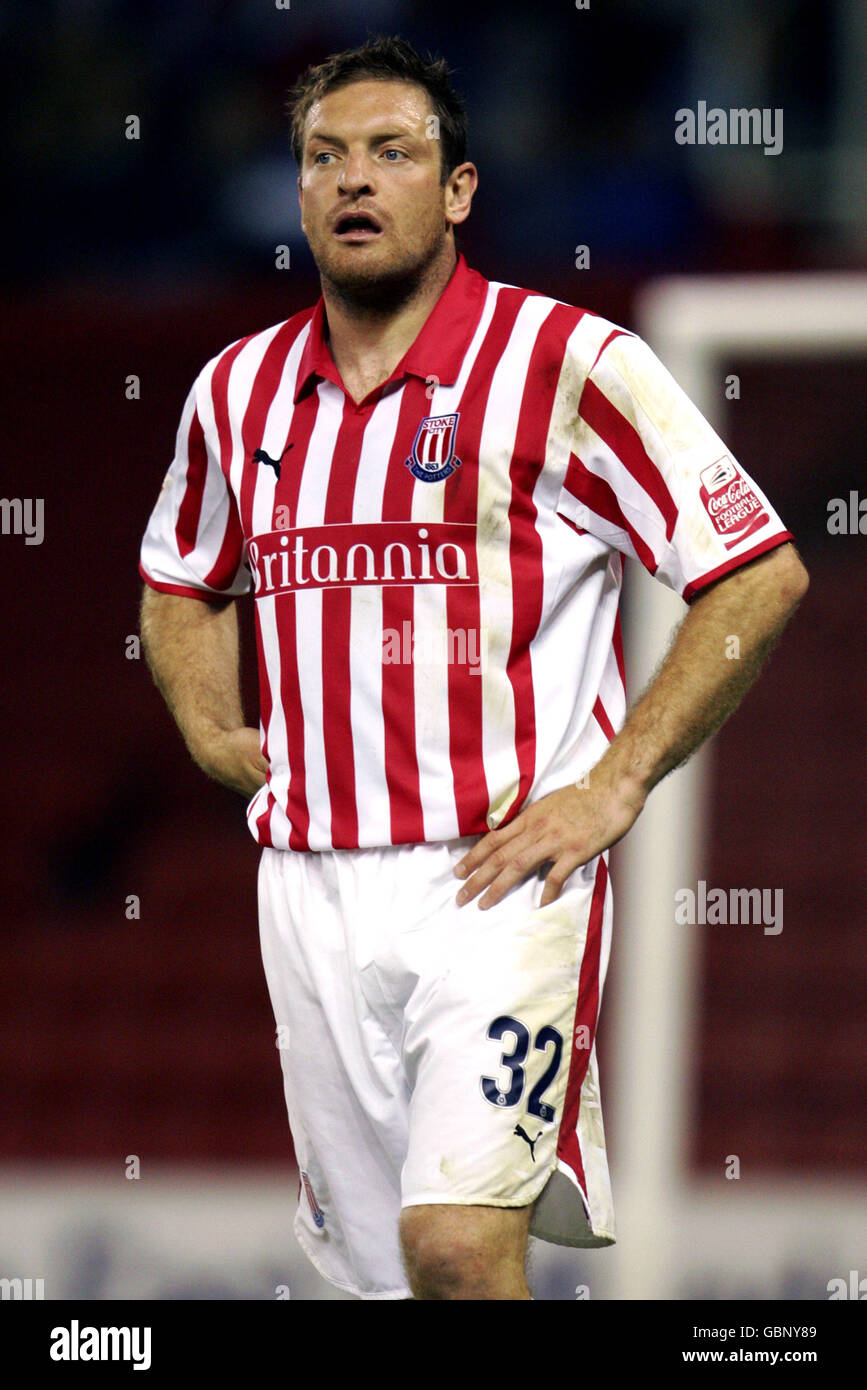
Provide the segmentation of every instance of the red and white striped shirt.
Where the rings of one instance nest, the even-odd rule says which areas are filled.
[[[256,602],[263,752],[271,773],[246,812],[253,836],[264,846],[319,850],[449,839],[498,827],[529,802],[580,778],[597,762],[623,721],[626,704],[618,612],[623,556],[633,556],[688,601],[710,581],[791,538],[765,497],[641,339],[594,314],[478,275],[462,259],[418,336],[389,379],[357,405],[346,393],[323,336],[324,303],[230,345],[202,369],[184,406],[173,460],[143,540],[140,573],[154,589],[204,599],[253,592]]]

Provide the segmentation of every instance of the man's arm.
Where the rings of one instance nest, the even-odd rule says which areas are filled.
[[[485,908],[499,901],[509,889],[541,864],[552,860],[540,905],[554,902],[572,871],[621,839],[639,815],[652,788],[715,731],[741,702],[808,587],[808,575],[792,544],[786,544],[739,569],[701,594],[692,604],[661,667],[596,767],[591,770],[586,788],[572,786],[549,794],[520,812],[510,824],[483,837],[454,869],[458,877],[467,879],[456,900],[462,904],[487,889],[478,906]],[[740,644],[740,659],[727,659],[727,640],[736,635]]]
[[[234,600],[218,603],[162,593],[145,585],[141,608],[142,641],[149,667],[195,761],[210,776],[249,797],[266,781],[267,765],[260,751],[258,730],[245,726],[240,693],[238,620]]]

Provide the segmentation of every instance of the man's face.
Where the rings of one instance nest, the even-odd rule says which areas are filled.
[[[451,221],[462,221],[467,212],[454,213],[454,188],[441,183],[441,148],[439,139],[427,137],[434,123],[426,90],[403,81],[360,80],[330,92],[312,106],[305,124],[304,152],[298,184],[303,227],[320,273],[348,298],[364,298],[368,294],[417,280],[445,248]]]

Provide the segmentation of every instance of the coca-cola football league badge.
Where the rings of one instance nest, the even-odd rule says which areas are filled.
[[[700,494],[702,502],[715,529],[723,540],[727,549],[731,549],[765,525],[770,520],[762,502],[749,481],[744,477],[732,459],[725,455],[700,472]]]

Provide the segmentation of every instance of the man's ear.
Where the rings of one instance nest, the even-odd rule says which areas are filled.
[[[469,215],[473,196],[478,184],[478,176],[476,166],[467,161],[452,171],[446,185],[446,221],[454,226],[464,222]]]

